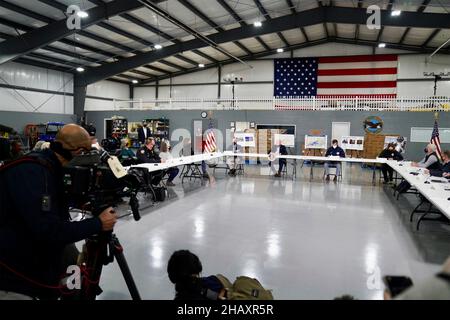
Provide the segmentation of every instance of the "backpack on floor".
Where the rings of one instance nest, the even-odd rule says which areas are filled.
[[[158,186],[159,187],[154,187],[155,197],[155,201],[163,202],[166,198],[167,192],[167,188]]]
[[[241,276],[237,277],[233,284],[225,276],[218,274],[216,276],[222,284],[227,291],[227,300],[274,300],[271,290],[265,289],[257,279],[245,276]]]

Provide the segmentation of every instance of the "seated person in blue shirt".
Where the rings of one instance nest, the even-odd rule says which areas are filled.
[[[332,146],[327,149],[325,156],[327,157],[334,156],[338,157],[345,158],[345,154],[344,150],[340,147],[338,146],[338,142],[336,139],[332,140]],[[335,167],[336,169],[336,173],[333,181],[337,181],[337,177],[340,175],[341,167],[341,163],[339,162],[325,162],[324,166],[325,170],[326,180],[330,180],[329,173],[329,168],[331,167]]]

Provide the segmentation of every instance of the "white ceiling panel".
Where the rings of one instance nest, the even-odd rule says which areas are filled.
[[[248,54],[235,44],[231,42],[227,42],[229,43],[224,43],[219,45],[219,47],[236,56],[242,56]],[[241,41],[240,43],[243,45],[243,44]]]
[[[202,57],[191,51],[185,51],[187,52],[183,52],[182,55],[183,56],[199,63],[203,63],[206,64],[210,62],[210,61]]]
[[[354,38],[356,29],[356,25],[348,24],[336,24],[337,32],[337,37],[348,38]]]
[[[159,30],[172,36],[176,38],[181,38],[189,35],[188,33],[172,24],[166,20],[161,18],[151,11],[145,8],[141,8],[143,9],[136,10],[130,13],[130,14],[151,25]]]
[[[277,34],[273,33],[274,34],[267,34],[260,37],[269,47],[274,49],[278,48],[282,48],[286,46],[285,45]]]
[[[131,48],[136,50],[140,50],[147,47],[143,44],[135,41],[129,38],[108,30],[96,25],[94,25],[87,28],[85,30],[96,35],[117,43]]]
[[[169,72],[175,72],[180,71],[180,70],[169,66],[165,64],[163,64],[159,62],[154,62],[149,65],[165,70],[167,70]]]
[[[400,27],[385,27],[382,34],[381,39],[381,41],[391,43],[396,43],[400,42],[401,38],[406,30],[408,28]]]
[[[429,4],[424,12],[431,13],[446,13],[450,14],[450,1],[446,0],[432,0]]]
[[[0,18],[4,18],[4,19],[12,21],[17,22],[24,25],[35,28],[39,28],[46,25],[46,23],[45,22],[41,22],[29,17],[20,14],[10,10],[0,7]]]
[[[303,11],[311,9],[316,8],[318,7],[318,3],[317,0],[297,0],[292,2],[294,4],[297,11]]]
[[[253,52],[261,52],[265,50],[265,48],[254,38],[248,38],[240,40],[240,42]]]
[[[182,60],[176,58],[172,56],[164,59],[167,61],[173,63],[182,67],[189,68],[193,66],[193,65]]]
[[[440,46],[448,40],[450,39],[450,29],[442,29],[433,39],[428,45],[432,47],[438,47]]]
[[[102,55],[94,53],[94,52],[82,49],[59,42],[55,42],[50,45],[54,47],[72,52],[74,53],[83,55],[100,61],[101,61],[107,58],[106,57]]]
[[[278,1],[268,0],[260,0],[261,3],[271,18],[275,18],[286,15],[291,14],[291,11],[288,6],[286,1],[282,0]]]
[[[62,11],[59,10],[38,1],[34,0],[33,1],[27,0],[9,0],[7,1],[11,3],[34,12],[48,17],[57,20],[63,19],[66,17],[65,16]]]
[[[359,32],[359,38],[363,40],[368,40],[375,41],[377,38],[379,31],[378,29],[370,29],[365,25],[360,25]]]
[[[322,39],[326,36],[323,24],[315,24],[317,25],[309,26],[304,28],[306,32],[308,37],[310,41]]]
[[[405,44],[414,45],[422,45],[431,34],[434,30],[435,29],[421,28],[411,28],[406,37],[405,38],[404,42]]]
[[[297,29],[286,30],[288,31],[283,31],[282,33],[286,39],[290,44],[298,44],[306,41],[306,39],[300,29],[301,28],[295,28]]]
[[[77,34],[76,38],[80,39],[75,41],[100,49],[109,52],[116,55],[126,56],[128,54],[125,54],[123,50],[117,48],[101,42],[96,41],[81,35]],[[75,36],[69,36],[67,38],[73,41],[74,37]]]
[[[217,60],[225,60],[229,58],[229,57],[223,54],[217,50],[211,47],[205,47],[198,50]]]

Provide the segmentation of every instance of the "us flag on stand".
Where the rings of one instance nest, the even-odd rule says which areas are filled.
[[[324,97],[343,96],[350,97],[354,96],[363,97],[396,97],[398,55],[361,55],[357,56],[306,58],[298,58],[276,59],[274,65],[274,96],[279,97],[313,97],[311,96]]]
[[[212,125],[212,120],[209,124],[208,129],[205,133],[206,136],[204,142],[204,152],[206,153],[210,153],[215,152],[217,147],[216,144],[214,132]]]
[[[437,120],[435,120],[431,138],[430,142],[436,146],[436,150],[439,158],[442,159],[442,153],[440,143],[439,132]]]

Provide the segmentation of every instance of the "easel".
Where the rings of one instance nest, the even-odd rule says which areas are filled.
[[[362,155],[363,151],[361,150],[350,150],[346,151],[346,156],[350,158],[362,158]]]

